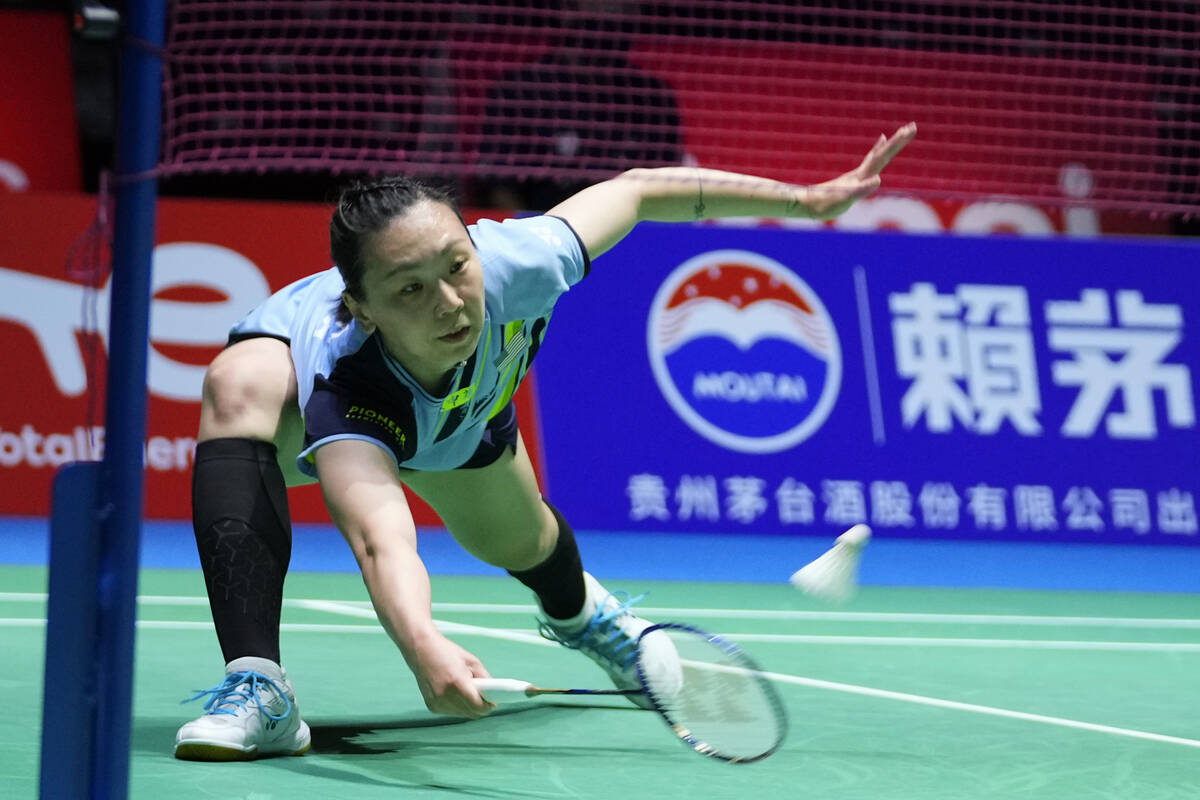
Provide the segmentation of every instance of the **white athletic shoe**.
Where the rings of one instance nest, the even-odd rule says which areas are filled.
[[[308,726],[300,717],[292,685],[286,678],[285,670],[270,660],[254,657],[242,657],[227,664],[225,680],[216,687],[198,691],[188,702],[211,694],[205,705],[206,714],[182,726],[177,733],[174,756],[181,759],[208,761],[250,760],[267,756],[305,754],[311,745],[311,734]]]
[[[543,614],[539,627],[542,636],[570,648],[579,650],[603,668],[617,687],[624,690],[640,690],[644,688],[637,671],[639,641],[648,682],[658,687],[666,686],[670,690],[682,681],[680,660],[674,645],[666,634],[657,630],[643,636],[643,632],[654,624],[635,615],[629,608],[645,595],[632,598],[625,592],[610,593],[590,573],[584,572],[587,595],[585,608],[595,609],[582,628],[577,630],[564,629]],[[650,709],[652,705],[644,694],[626,696],[636,705]]]

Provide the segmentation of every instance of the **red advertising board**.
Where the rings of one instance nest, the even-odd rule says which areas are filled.
[[[72,85],[68,21],[65,14],[8,10],[0,13],[0,115],[0,194],[30,190],[77,190],[82,189],[80,155]]]
[[[47,515],[52,477],[60,464],[99,456],[103,433],[106,362],[103,338],[95,334],[95,319],[107,328],[109,302],[106,275],[91,293],[80,269],[78,236],[88,228],[96,208],[95,199],[86,196],[31,192],[0,197],[0,347],[6,354],[7,391],[0,393],[0,514]],[[146,456],[146,513],[150,518],[186,518],[190,516],[190,477],[204,367],[223,345],[229,326],[271,292],[304,275],[328,267],[328,209],[320,205],[164,199],[159,203],[150,330]],[[516,395],[523,434],[536,467],[540,470],[538,427],[531,389],[525,388]],[[328,518],[315,486],[292,489],[292,512],[296,521],[326,522]],[[437,525],[437,517],[414,497],[414,512],[419,525]]]

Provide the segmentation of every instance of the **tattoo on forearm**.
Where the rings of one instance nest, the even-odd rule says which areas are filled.
[[[802,191],[798,189],[793,191],[785,211],[786,215],[792,216],[798,215],[801,210],[805,208],[801,198]]]
[[[692,209],[694,220],[705,219],[708,209],[704,195],[705,183],[718,194],[718,200],[726,200],[725,194],[731,195],[734,202],[759,203],[766,201],[774,205],[772,213],[779,213],[777,203],[782,202],[787,216],[811,216],[812,186],[798,186],[757,177],[678,167],[663,168],[631,171],[629,179],[649,183],[686,184],[694,180],[696,184],[696,193]],[[714,212],[717,216],[725,216],[728,204],[718,203],[719,208]]]

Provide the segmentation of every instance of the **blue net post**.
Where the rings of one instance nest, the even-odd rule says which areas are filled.
[[[97,645],[98,603],[97,591],[100,554],[100,492],[102,464],[93,461],[67,465],[58,472],[53,484],[45,661],[40,790],[42,798],[89,798],[93,763],[94,729],[98,702],[96,672],[91,662]]]
[[[46,682],[44,707],[41,798],[126,798],[128,793],[134,662],[134,631],[144,487],[143,441],[145,436],[151,266],[154,241],[157,185],[154,175],[159,153],[161,102],[161,52],[165,31],[166,0],[131,0],[126,4],[120,67],[113,253],[109,331],[105,456],[96,473],[89,468],[63,474],[56,481],[51,535],[77,542],[82,552],[52,541],[51,576],[52,599],[48,605]],[[72,657],[90,673],[78,692],[83,695],[78,710],[66,709],[50,696],[61,688],[55,669]],[[67,756],[88,775],[85,783],[59,785],[68,766],[54,733],[74,725],[86,726],[85,732],[74,736],[71,745],[86,749]],[[91,593],[77,605],[53,597],[56,573],[73,572],[90,583],[75,586],[71,594]],[[94,565],[65,566],[64,559],[91,558]],[[82,612],[74,622],[60,618]],[[72,494],[85,501],[72,504]]]

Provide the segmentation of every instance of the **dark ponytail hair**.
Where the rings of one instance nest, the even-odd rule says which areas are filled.
[[[446,190],[403,176],[390,176],[366,182],[357,182],[341,190],[330,224],[330,251],[332,259],[341,274],[348,293],[356,299],[364,299],[363,284],[365,268],[363,253],[368,239],[385,228],[393,219],[406,213],[414,206],[425,200],[446,205],[462,220],[461,214],[452,196]],[[342,322],[350,321],[349,311],[343,302],[337,315]]]

